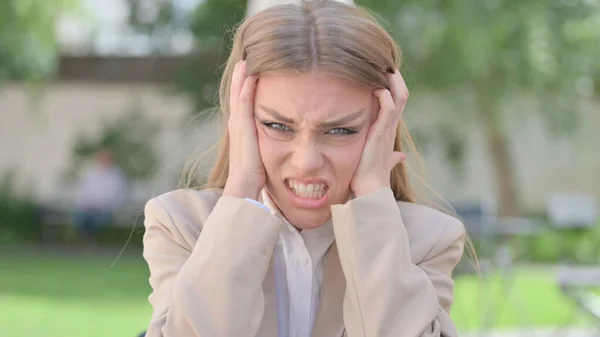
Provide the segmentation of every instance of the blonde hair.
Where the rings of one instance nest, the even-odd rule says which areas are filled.
[[[395,41],[370,13],[359,7],[332,0],[305,0],[297,5],[290,4],[270,7],[245,20],[238,28],[233,39],[233,46],[222,76],[219,93],[219,111],[223,121],[228,121],[230,111],[229,102],[231,81],[235,64],[241,60],[246,60],[247,75],[257,75],[292,71],[300,73],[314,72],[331,77],[348,81],[360,87],[374,90],[382,88],[390,89],[386,74],[401,68],[402,56]],[[424,166],[418,150],[404,120],[400,118],[393,150],[403,152],[404,145],[409,147],[410,153],[420,166],[418,171],[411,170],[409,164],[403,163],[394,167],[391,173],[391,188],[396,200],[413,203],[417,202],[416,192],[410,184],[407,170],[427,190],[434,193],[442,203],[444,199],[430,187],[420,173]],[[187,165],[183,177],[185,187],[197,189],[223,189],[227,181],[229,169],[229,134],[226,123],[224,123],[216,160],[205,184],[199,184],[195,174],[202,157]],[[470,257],[474,259],[479,274],[479,268],[475,251],[471,240],[467,237],[466,242]],[[434,202],[433,207],[454,215],[451,206],[442,207]],[[431,204],[426,196],[418,202]]]
[[[348,81],[360,87],[370,89],[389,88],[387,73],[393,73],[401,64],[401,54],[394,40],[377,22],[368,12],[358,7],[331,0],[302,1],[299,5],[290,4],[270,7],[245,20],[236,31],[231,52],[221,79],[219,95],[219,111],[224,121],[228,120],[230,110],[229,103],[230,89],[234,65],[241,60],[247,60],[247,75],[256,75],[288,71],[303,73],[312,72]],[[192,165],[192,170],[187,170],[186,187],[197,188],[223,188],[228,178],[229,164],[229,134],[225,122],[215,163],[204,186],[194,186],[194,172],[198,162]],[[402,164],[395,167],[391,173],[391,185],[395,198],[400,201],[415,202],[415,194],[409,183],[406,166]],[[403,143],[407,144],[420,161],[415,144],[403,120],[399,123],[394,150],[403,152]]]

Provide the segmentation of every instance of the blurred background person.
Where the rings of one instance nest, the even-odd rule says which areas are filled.
[[[120,168],[114,160],[112,152],[108,149],[104,148],[97,151],[94,156],[90,164],[84,168],[77,184],[77,203],[75,215],[75,222],[77,226],[80,242],[85,244],[89,244],[93,243],[99,229],[106,225],[112,218],[115,212],[122,205],[125,200],[126,194],[126,180]]]

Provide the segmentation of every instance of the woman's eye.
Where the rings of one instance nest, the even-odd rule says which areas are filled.
[[[265,122],[262,124],[269,128],[279,132],[287,132],[292,130],[285,125],[280,123],[275,123]]]
[[[334,128],[328,132],[328,134],[337,135],[348,135],[357,133],[357,131],[353,129],[345,128]]]

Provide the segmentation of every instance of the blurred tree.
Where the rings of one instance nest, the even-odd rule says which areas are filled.
[[[174,9],[173,4],[170,0],[126,0],[129,7],[129,25],[139,33],[146,34],[156,41],[155,52],[159,52],[163,46],[160,41],[168,42],[176,30],[181,29],[191,31],[195,39],[195,45],[193,51],[189,54],[185,63],[176,74],[175,85],[179,91],[189,94],[194,101],[194,107],[193,114],[201,113],[205,117],[204,111],[217,105],[218,81],[221,74],[222,66],[226,60],[230,48],[233,28],[244,18],[246,6],[246,0],[208,0],[200,1],[198,7],[190,13],[183,13]]]
[[[195,101],[196,111],[193,113],[201,113],[202,117],[205,110],[217,106],[218,102],[218,84],[222,73],[222,69],[227,59],[232,43],[233,31],[244,18],[246,7],[246,0],[205,0],[195,11],[191,20],[191,29],[196,39],[196,49],[190,56],[189,60],[177,77],[176,83],[179,89],[191,95]]]
[[[10,168],[4,171],[0,177],[0,243],[5,244],[12,244],[24,241],[32,241],[40,237],[41,231],[38,213],[38,206],[35,201],[35,194],[31,192],[31,186],[24,188],[21,186],[17,187],[17,170]]]
[[[434,0],[357,0],[357,3],[381,15],[382,22],[393,31],[403,51],[406,66],[403,72],[416,80],[417,90],[428,89],[436,93],[447,94],[448,99],[459,97],[472,97],[469,108],[458,109],[455,115],[447,118],[475,121],[484,134],[492,165],[496,171],[498,210],[499,215],[515,215],[519,213],[519,202],[516,177],[509,148],[510,126],[506,124],[505,111],[499,107],[511,98],[536,97],[544,120],[553,132],[571,132],[577,124],[577,111],[582,98],[588,98],[599,91],[598,75],[595,83],[592,75],[600,72],[600,3],[594,1],[572,0],[532,0],[524,1],[490,0],[475,1],[459,0],[450,1]],[[531,113],[522,110],[513,112],[518,114],[517,120]]]
[[[75,0],[1,0],[0,5],[0,86],[6,81],[11,79],[28,81],[34,83],[42,80],[54,71],[58,57],[54,26],[56,18],[66,10],[75,8]]]
[[[537,98],[543,118],[552,132],[571,132],[577,124],[577,111],[581,97],[589,97],[599,92],[600,61],[598,57],[600,45],[600,5],[593,1],[573,0],[530,0],[526,1],[484,0],[475,2],[464,0],[356,0],[358,4],[366,7],[380,15],[385,26],[392,30],[403,49],[409,79],[416,78],[419,89],[428,89],[441,94],[454,101],[458,98],[471,97],[467,108],[463,105],[452,118],[464,121],[474,120],[483,132],[496,178],[498,209],[499,215],[515,215],[519,213],[517,183],[509,147],[510,128],[500,106],[511,98],[531,95]],[[197,39],[197,49],[177,80],[178,87],[194,97],[198,111],[215,106],[220,65],[225,62],[231,43],[231,30],[243,19],[246,6],[246,0],[206,0],[196,9],[192,22],[192,29]],[[461,130],[451,130],[445,121],[440,121],[443,131],[452,141],[447,144],[447,151],[455,160],[465,155],[460,146]],[[516,109],[517,118],[532,113]]]
[[[126,0],[129,7],[129,14],[128,19],[129,25],[139,32],[144,34],[151,35],[161,28],[168,26],[172,24],[173,9],[171,0],[160,0],[156,1],[140,0]]]
[[[151,54],[160,54],[172,51],[172,45],[171,40],[175,31],[178,27],[178,23],[175,17],[175,13],[172,0],[124,0],[128,6],[128,22],[129,26],[134,32],[147,37],[151,43]]]

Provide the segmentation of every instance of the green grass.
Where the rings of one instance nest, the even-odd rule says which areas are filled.
[[[452,311],[453,319],[461,331],[474,330],[484,327],[501,329],[527,326],[546,327],[559,327],[584,326],[590,324],[590,318],[581,312],[572,301],[562,294],[556,283],[555,275],[550,268],[520,268],[512,281],[508,278],[503,278],[497,275],[480,280],[476,277],[459,277],[456,284],[455,297],[455,304]]]
[[[78,256],[66,256],[62,254],[52,254],[12,253],[0,252],[0,337],[38,336],[61,337],[107,337],[135,337],[146,327],[151,310],[146,298],[150,290],[147,282],[148,272],[145,264],[138,254],[121,257],[111,268],[117,254],[101,254]],[[567,326],[585,323],[570,301],[564,298],[554,283],[552,273],[541,269],[520,270],[509,292],[503,291],[502,286],[504,282],[499,278],[479,280],[475,277],[461,277],[457,280],[455,304],[452,315],[460,330],[473,330],[484,325],[488,327],[511,328],[522,326]]]
[[[147,281],[148,271],[142,259],[128,256],[119,258],[111,268],[117,254],[111,254],[100,257],[89,256],[81,257],[23,256],[0,253],[0,323],[0,336],[5,337],[39,336],[58,337],[92,337],[121,336],[134,337],[144,330],[152,310],[146,299],[150,289]]]

